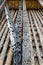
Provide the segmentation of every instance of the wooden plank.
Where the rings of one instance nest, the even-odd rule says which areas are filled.
[[[0,21],[1,24],[5,16],[4,12],[3,11],[2,17]]]
[[[0,26],[0,32],[2,28],[5,22],[6,22],[6,18],[4,18],[4,19]]]
[[[35,61],[34,61],[34,51],[33,51],[33,47],[32,47],[32,37],[31,34],[33,33],[30,31],[31,30],[31,27],[29,26],[29,38],[30,38],[30,45],[31,45],[31,63],[32,65],[35,65]],[[29,23],[31,25],[31,24]],[[28,11],[29,12],[29,11]],[[30,22],[30,21],[29,21]]]
[[[43,21],[41,17],[39,15],[37,11],[36,12],[38,16],[41,21],[41,22],[43,26]]]
[[[39,34],[40,40],[42,47],[43,49],[43,37],[41,33],[37,23],[32,11],[31,12],[31,13],[34,19],[34,22],[36,26],[37,30]]]
[[[11,47],[10,48],[8,52],[7,57],[5,64],[6,65],[11,65],[13,55],[13,51]]]
[[[6,54],[8,48],[9,40],[9,35],[8,33],[6,40],[6,41],[3,48],[2,52],[0,56],[0,64],[3,65]]]
[[[14,16],[13,21],[15,21],[18,11],[16,11]]]
[[[37,52],[37,57],[38,55],[40,65],[43,65],[43,64],[40,53],[39,49],[39,45],[36,38],[35,34],[36,34],[33,27],[31,18],[30,11],[29,14],[31,23],[32,29],[34,36],[34,38],[36,46]]]
[[[3,27],[0,33],[0,38],[1,38],[7,26],[7,22],[6,22]]]
[[[6,26],[6,29],[1,40],[0,45],[0,52],[2,47],[3,46],[6,35],[8,32],[8,28]]]
[[[43,21],[43,16],[41,14],[39,10],[38,12],[39,14]]]
[[[40,29],[40,31],[43,35],[43,29],[41,25],[41,23],[36,14],[34,10],[33,14],[34,12],[34,16],[37,21],[38,25]]]

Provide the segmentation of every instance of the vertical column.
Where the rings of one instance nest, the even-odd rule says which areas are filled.
[[[17,65],[22,65],[22,16],[21,3],[20,4],[18,14],[14,25],[13,18],[12,19],[10,13],[6,4],[5,8],[6,16],[8,24],[9,31],[11,43],[14,53],[13,61],[14,63],[12,64]]]
[[[22,65],[22,13],[21,6],[21,2],[20,4],[18,14],[15,22],[15,26],[14,30],[15,28],[16,38],[16,42],[15,47],[14,58],[13,57],[14,61],[14,64],[17,65]]]
[[[26,7],[25,0],[23,2],[23,42],[22,46],[23,50],[22,48],[23,52],[22,57],[23,55],[22,60],[22,65],[31,65],[31,50],[30,46],[29,33],[29,24],[28,15],[26,9]]]

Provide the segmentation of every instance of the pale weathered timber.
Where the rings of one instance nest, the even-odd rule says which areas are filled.
[[[26,9],[26,7],[25,0],[23,2],[23,39],[22,50],[23,48],[22,54],[23,58],[22,56],[22,65],[31,65],[31,49],[30,45],[29,32],[29,24],[28,15]]]

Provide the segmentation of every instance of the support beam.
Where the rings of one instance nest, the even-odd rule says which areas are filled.
[[[8,24],[10,38],[12,49],[13,47],[14,55],[13,59],[14,65],[22,65],[22,46],[21,48],[22,44],[22,10],[21,1],[20,4],[18,14],[14,25],[13,17],[11,17],[10,12],[8,8],[8,7],[7,3],[5,6],[5,10],[7,22],[8,23],[7,26]]]
[[[22,51],[22,57],[23,55],[22,60],[22,65],[31,65],[31,49],[30,45],[29,32],[29,24],[28,15],[26,9],[26,5],[25,0],[23,0],[23,38]]]

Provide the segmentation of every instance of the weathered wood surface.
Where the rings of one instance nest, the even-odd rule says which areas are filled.
[[[29,57],[27,59],[25,58],[28,61],[27,59],[31,60],[31,65],[43,65],[43,11],[42,10],[29,10],[27,11],[28,12],[28,15],[26,14],[26,16],[23,17],[23,20],[27,22],[25,25],[23,21],[23,30],[26,29],[25,32],[27,32],[28,31],[29,35],[30,42],[28,41],[28,43],[27,43],[26,44],[24,43],[24,45],[22,50],[23,50],[23,53],[26,54],[26,57],[29,53],[28,53],[28,50],[30,48],[31,51],[31,59],[29,59]],[[13,65],[13,61],[12,58],[13,58],[13,51],[11,47],[11,44],[9,39],[9,33],[8,33],[7,22],[6,22],[7,20],[6,20],[6,17],[4,13],[1,20],[0,21],[1,24],[0,24],[0,65]],[[17,13],[18,11],[15,11],[13,10],[11,13],[14,13],[13,19],[15,23],[15,21],[17,16]],[[26,64],[25,65],[27,64],[27,65],[30,65],[30,64],[28,64],[29,62],[26,62]],[[26,16],[28,16],[28,21]],[[24,16],[26,12],[24,12]],[[22,37],[25,38],[26,41],[26,37]],[[28,49],[25,46],[27,46],[28,47]],[[25,50],[23,50],[24,48],[25,47]],[[26,25],[28,23],[29,25]],[[30,43],[30,46],[29,46],[29,43]],[[26,19],[24,20],[24,18]],[[26,28],[24,26],[26,26]],[[27,30],[26,28],[28,28]],[[28,37],[28,35],[27,36]],[[24,63],[24,61],[23,62]],[[13,12],[14,11],[14,12]],[[26,17],[26,18],[25,17]],[[28,30],[29,30],[29,31]],[[24,35],[24,34],[23,34]],[[26,52],[27,52],[27,53]],[[22,65],[23,65],[23,64]]]
[[[29,25],[28,14],[26,10],[26,3],[27,2],[23,1],[23,41],[22,48],[23,52],[22,50],[22,57],[23,55],[22,60],[22,65],[31,65],[31,48],[29,36]]]
[[[4,65],[13,65],[13,61],[12,58],[13,58],[13,51],[11,46],[10,39],[9,39],[9,32],[8,33],[7,20],[6,19],[5,13],[2,15],[2,19],[0,21],[1,22],[1,25],[0,25],[0,65],[3,65],[4,64]],[[15,19],[16,19],[17,13],[18,11],[15,11],[14,9],[12,13],[12,10],[11,10],[11,16],[13,14],[14,16],[13,16],[13,19],[15,23]],[[13,13],[14,13],[14,14]]]

